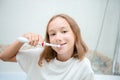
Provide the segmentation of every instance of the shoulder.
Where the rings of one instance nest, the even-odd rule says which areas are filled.
[[[42,51],[42,48],[33,48],[31,49],[21,50],[18,52],[38,52]]]
[[[80,61],[81,60],[76,60],[76,62],[77,62],[75,66],[77,67],[77,69],[76,74],[77,72],[81,75],[81,79],[88,80],[95,80],[93,79],[94,77],[94,73],[92,69],[92,67],[90,61],[87,57],[85,57]]]
[[[87,65],[91,65],[91,64],[90,60],[86,57],[84,57],[83,62]]]
[[[21,50],[19,51],[19,55],[20,53],[29,54],[37,54],[43,51],[42,50],[41,48],[33,48],[33,49]]]
[[[79,67],[83,69],[84,70],[89,71],[93,71],[92,68],[90,60],[86,57],[84,57],[83,60],[79,61],[78,60]]]
[[[37,57],[41,54],[42,50],[41,48],[32,48],[34,49],[21,50],[20,50],[16,56],[16,59],[25,59]]]
[[[81,64],[87,65],[91,65],[91,64],[90,60],[86,57],[85,57],[81,60],[77,60],[78,63]]]

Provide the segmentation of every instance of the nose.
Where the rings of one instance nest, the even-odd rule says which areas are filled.
[[[55,37],[56,42],[59,43],[62,39],[62,34],[61,33],[57,33]]]

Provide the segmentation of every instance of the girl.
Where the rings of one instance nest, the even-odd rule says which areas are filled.
[[[1,54],[0,55],[0,59],[4,60],[5,61],[15,61],[19,63],[22,68],[27,74],[27,80],[94,80],[94,73],[91,67],[90,61],[85,57],[85,53],[88,51],[87,47],[82,39],[80,32],[79,26],[77,24],[70,16],[63,14],[59,14],[54,16],[53,16],[48,23],[46,31],[45,41],[49,43],[55,44],[59,44],[61,46],[59,47],[55,47],[45,46],[42,50],[42,48],[31,49],[27,50],[20,50],[21,46],[22,48],[23,43],[22,43],[17,40],[12,44]],[[32,33],[25,33],[25,34],[21,36],[29,39],[30,42],[29,43],[30,45],[35,46],[39,43],[38,42],[42,43],[43,41],[43,40],[40,35]]]

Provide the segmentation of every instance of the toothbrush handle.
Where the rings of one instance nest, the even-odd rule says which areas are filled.
[[[46,45],[47,46],[48,46],[60,47],[60,45],[52,44],[50,44],[45,42],[41,42],[43,43],[39,43],[37,44],[42,46],[42,47]],[[17,40],[20,42],[25,43],[29,43],[29,40],[26,38],[22,37],[18,37]]]
[[[17,40],[20,42],[25,43],[29,43],[29,40],[26,38],[22,37],[18,37]]]
[[[29,43],[29,40],[26,38],[22,37],[18,37],[17,40],[20,42],[25,43]],[[44,46],[45,45],[44,41],[43,43],[38,43],[38,45]]]

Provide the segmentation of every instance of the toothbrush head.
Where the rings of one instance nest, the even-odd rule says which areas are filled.
[[[60,48],[61,46],[60,45],[56,45],[56,47]]]
[[[52,44],[44,42],[43,44],[42,42],[42,46],[47,46],[56,47],[60,48],[61,46],[56,44]]]

